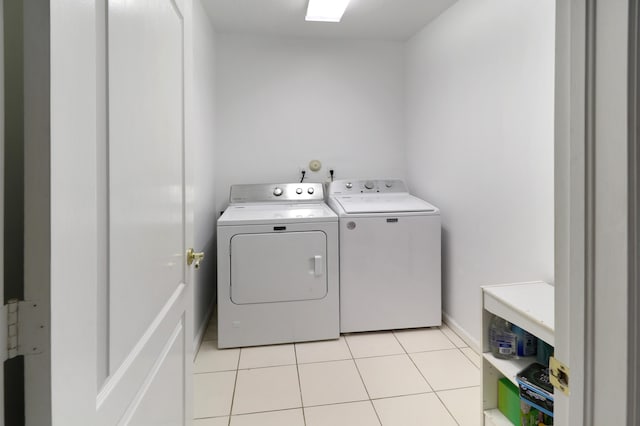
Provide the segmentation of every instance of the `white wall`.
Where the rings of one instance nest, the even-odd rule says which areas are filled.
[[[192,162],[186,166],[190,169],[193,182],[192,192],[188,192],[188,197],[193,201],[194,223],[194,250],[205,252],[205,259],[201,264],[200,269],[194,271],[194,328],[196,344],[204,331],[215,300],[216,288],[216,252],[215,235],[216,223],[215,192],[216,194],[214,160],[217,154],[215,148],[215,94],[214,85],[215,63],[215,35],[213,26],[204,10],[200,0],[193,0],[190,68],[191,81],[187,77],[188,89],[188,100],[186,114],[188,146],[191,153],[188,158]]]
[[[218,34],[216,48],[216,179],[218,211],[227,205],[230,184],[241,183],[291,182],[299,179],[298,166],[307,166],[310,160],[317,159],[325,165],[319,173],[306,175],[313,182],[327,179],[329,166],[335,169],[336,177],[404,177],[404,43],[328,40]]]
[[[551,0],[460,0],[407,43],[407,129],[406,164],[410,188],[418,195],[432,202],[441,209],[443,222],[443,307],[449,319],[469,333],[469,337],[477,342],[480,337],[481,285],[532,280],[553,281],[553,194],[554,38],[555,2]]]

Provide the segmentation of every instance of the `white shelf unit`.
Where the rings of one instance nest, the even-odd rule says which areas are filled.
[[[490,351],[488,339],[489,325],[492,315],[496,315],[525,330],[554,347],[554,288],[549,283],[540,282],[533,282],[506,284],[487,286],[482,287],[483,297],[482,338],[482,373],[483,425],[488,426],[507,426],[512,424],[497,408],[498,404],[498,394],[497,387],[499,378],[506,377],[517,385],[515,377],[517,373],[535,361],[535,357],[531,357],[514,360],[505,360],[496,358]]]

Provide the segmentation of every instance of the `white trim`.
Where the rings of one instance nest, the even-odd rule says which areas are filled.
[[[193,349],[194,361],[197,354],[198,350],[202,343],[208,326],[210,322],[211,318],[215,313],[215,309],[217,302],[216,298],[213,298],[211,303],[205,314],[201,323],[198,327],[198,330],[193,340]]]
[[[628,181],[628,76],[629,6],[628,1],[602,1],[590,0],[589,4],[593,3],[593,27],[588,27],[588,32],[594,43],[593,98],[587,105],[593,104],[593,117],[587,117],[588,128],[593,132],[593,233],[593,264],[590,268],[593,272],[592,296],[593,300],[593,318],[588,318],[591,313],[587,308],[587,325],[593,325],[593,346],[587,345],[586,354],[593,348],[593,356],[586,358],[585,377],[593,377],[593,384],[586,380],[585,399],[585,414],[593,413],[592,418],[585,417],[584,425],[626,425],[627,400],[612,390],[619,389],[622,394],[626,393],[628,378],[627,364],[628,294],[628,215],[629,194]],[[586,342],[591,330],[587,329]]]
[[[450,328],[472,349],[477,353],[480,354],[482,353],[480,344],[478,340],[473,337],[456,322],[450,315],[443,311],[442,316],[443,322]]]
[[[557,425],[583,424],[584,412],[583,389],[584,378],[585,294],[585,193],[585,144],[586,28],[586,0],[556,0],[556,74],[554,174],[555,234],[555,269],[554,273],[555,291],[555,357],[571,368],[571,398],[558,392],[555,398],[554,419]]]

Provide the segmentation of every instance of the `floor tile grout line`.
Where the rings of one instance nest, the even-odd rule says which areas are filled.
[[[457,348],[458,351],[463,355],[464,359],[465,359],[469,362],[470,362],[472,366],[478,370],[480,370],[480,367],[475,364],[460,348]]]
[[[422,392],[407,394],[402,395],[386,396],[372,399],[372,401],[384,400],[398,398],[402,398],[410,396],[423,395],[427,395],[435,393],[435,391],[430,391],[432,392]]]
[[[433,350],[425,351],[413,352],[409,353],[409,355],[413,355],[427,353],[441,352],[450,351],[458,351],[462,352],[461,349],[462,348],[452,347],[454,348],[442,349]]]
[[[418,392],[406,394],[386,396],[371,399],[373,401],[387,399],[399,398],[408,396],[421,395],[426,395],[434,393],[443,392],[455,391],[460,390],[466,390],[471,389],[478,388],[481,386],[472,386],[446,389],[434,390],[427,392]],[[317,406],[331,405],[344,404],[342,403],[334,403],[330,404],[322,404]],[[314,407],[316,406],[311,406]]]
[[[411,354],[406,352],[406,349],[404,354],[390,355],[388,356],[401,356],[403,355],[407,357],[410,361],[418,373],[423,379],[431,391],[432,393],[436,393],[434,389],[417,365],[416,366],[415,362],[411,356]],[[412,394],[406,394],[402,395],[397,395],[399,396],[403,396],[414,395]],[[400,342],[398,341],[398,342],[404,350],[404,348]],[[394,337],[398,340],[396,336],[394,332]],[[373,357],[369,357],[368,359],[375,358]],[[424,392],[420,392],[416,394],[420,394]],[[363,359],[365,358],[361,358],[359,359]],[[381,398],[377,398],[375,399],[379,399]],[[431,392],[426,392],[429,393]]]
[[[294,351],[294,355],[296,363],[296,368],[298,381],[301,409],[303,417],[303,422],[304,426],[306,426],[306,415],[304,409],[304,403],[301,386],[301,380],[299,367],[297,355],[297,348],[295,344],[293,346]]]
[[[428,385],[432,392],[435,392],[435,390],[424,374],[417,365],[415,361],[411,355],[407,354],[409,357],[409,358],[414,366],[418,371],[420,375],[421,375]]]
[[[248,370],[255,370],[269,368],[281,367],[288,366],[293,366],[298,364],[296,362],[292,362],[292,363],[270,365],[268,365],[256,367],[240,368],[237,369],[241,371]]]
[[[229,411],[229,419],[228,426],[230,426],[232,418],[233,408],[235,401],[237,387],[239,372],[239,367],[242,354],[242,348],[240,348],[240,350],[238,354],[238,358],[234,384],[232,396],[232,400],[231,405]]]
[[[338,402],[326,404],[313,405],[306,407],[302,399],[301,381],[299,365],[316,364],[340,361],[348,361],[350,358],[342,359],[310,362],[300,364],[297,355],[297,347],[293,344],[296,369],[297,373],[301,406],[275,410],[260,411],[256,413],[285,411],[289,410],[302,409],[303,421],[306,426],[306,421],[305,408],[339,405],[360,402],[369,401],[377,417],[379,424],[383,424],[373,402],[376,400],[405,397],[415,395],[434,393],[456,424],[460,424],[438,393],[467,389],[479,388],[481,385],[466,386],[454,388],[435,390],[418,367],[411,355],[416,354],[434,352],[441,352],[455,350],[459,350],[465,359],[478,369],[480,369],[467,354],[462,349],[473,349],[467,346],[461,348],[453,342],[449,336],[440,330],[445,336],[455,347],[415,352],[408,352],[405,347],[399,339],[394,330],[389,330],[405,353],[367,356],[355,358],[353,352],[345,335],[341,335],[344,339],[346,346],[353,361],[359,376],[367,394],[368,398],[363,400]],[[365,359],[389,357],[407,355],[416,369],[431,389],[431,392],[422,392],[388,396],[372,399],[357,363],[357,359]],[[253,370],[278,367],[291,366],[294,364],[287,364],[241,369],[239,368],[242,352],[242,348],[240,348],[236,370],[221,370],[217,371],[193,373],[201,375],[206,374],[219,373],[235,371],[235,376],[231,406],[229,412],[229,425],[231,424],[233,408],[235,402],[239,373],[241,370]],[[242,415],[255,414],[255,413],[242,413]],[[206,418],[223,417],[225,416],[214,416]],[[215,343],[217,339],[209,340]]]
[[[195,376],[197,375],[201,375],[218,373],[229,372],[237,371],[237,369],[227,369],[223,370],[208,371],[198,372],[194,372],[191,374]]]
[[[378,412],[377,411],[374,404],[372,399],[371,399],[368,401],[370,405],[373,410],[374,414],[375,414],[380,426],[382,426],[382,422]]]
[[[428,328],[415,329],[401,330],[393,330],[392,332],[394,336],[398,342],[407,354],[414,353],[431,352],[445,350],[456,349],[460,349],[441,329],[440,327],[430,327]],[[432,349],[424,351],[409,352],[402,343],[396,333],[396,332],[409,331],[415,331],[428,330],[436,330],[440,331],[442,335],[446,338],[453,347],[449,348],[437,349]]]
[[[418,352],[420,353],[416,353],[408,354],[411,360],[419,371],[420,373],[425,379],[434,392],[436,392],[436,391],[428,381],[420,369],[415,362],[415,361],[411,355],[414,354],[428,353],[426,352]],[[464,354],[460,349],[456,348],[457,349],[449,349],[449,351],[457,351],[461,352],[464,358],[471,363],[473,367],[479,370],[479,368],[470,360]],[[452,388],[455,389],[459,389],[471,387],[475,387],[476,385],[472,385],[474,386],[467,386],[459,388]],[[437,352],[435,351],[428,351],[431,352]],[[481,384],[477,385],[478,387]]]
[[[360,399],[356,400],[339,402],[327,403],[318,404],[310,405],[303,408],[311,408],[326,407],[338,405],[344,405],[357,403],[368,402],[373,400],[371,399],[366,398],[364,399]]]
[[[409,354],[409,353],[405,347],[399,339],[396,334],[396,330],[392,330],[392,334],[397,342],[407,355]]]
[[[442,328],[439,328],[442,333],[456,348],[460,348],[449,336],[448,334],[443,331],[442,332]],[[451,331],[456,337],[466,345],[466,342],[459,336],[447,325],[443,321],[443,325],[445,325],[447,329]]]
[[[252,411],[243,413],[239,413],[232,416],[230,417],[240,417],[252,415],[271,413],[277,413],[287,411],[303,410],[303,407],[299,406],[301,407],[293,407],[277,409],[268,410],[260,411]],[[217,416],[220,417],[225,417],[223,416]]]
[[[462,351],[461,351],[466,358],[467,358],[479,371],[481,367],[474,362],[471,358]],[[482,359],[480,359],[480,364],[482,361]]]
[[[321,361],[303,362],[300,362],[297,364],[302,365],[308,365],[324,363],[333,362],[343,361],[347,361],[353,359],[355,359],[351,357],[347,358],[335,359],[333,359]]]
[[[353,353],[349,344],[348,340],[345,335],[345,342],[350,353],[352,357],[353,362],[355,366],[362,383],[366,393],[372,406],[373,406],[374,412],[381,426],[382,422],[380,417],[372,401],[371,396],[364,380],[356,362],[356,360],[353,356]]]
[[[432,390],[436,397],[444,407],[454,421],[458,426],[460,426],[460,424],[451,411],[437,393],[435,389],[427,379],[415,362],[415,360],[410,356],[408,357],[412,360],[411,361],[427,383],[429,384],[429,386]],[[460,351],[461,350],[456,348],[456,350]]]
[[[451,348],[449,349],[440,349],[416,352],[406,352],[390,354],[365,356],[355,358],[353,357],[320,361],[307,362],[285,363],[287,364],[268,365],[256,367],[227,369],[222,370],[202,371],[193,373],[194,375],[233,371],[255,370],[269,368],[298,365],[309,365],[326,363],[362,359],[369,359],[391,357],[405,355],[412,356],[410,355],[443,351],[461,350],[458,348]],[[468,360],[470,358],[465,355]]]
[[[434,393],[436,397],[440,402],[445,409],[446,410],[457,425],[460,426],[460,422],[458,420],[453,414],[450,409],[445,403],[435,390]]]
[[[465,386],[453,388],[449,388],[436,390],[432,391],[435,393],[441,392],[445,392],[461,390],[465,390],[470,389],[479,388],[482,386],[480,385],[475,385],[473,386]]]

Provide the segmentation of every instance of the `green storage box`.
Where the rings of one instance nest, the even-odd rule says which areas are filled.
[[[520,396],[518,387],[507,378],[503,378],[498,381],[498,409],[503,414],[515,425],[520,425]]]

